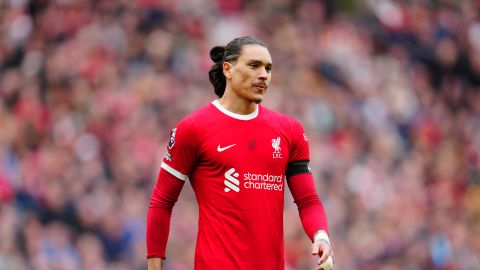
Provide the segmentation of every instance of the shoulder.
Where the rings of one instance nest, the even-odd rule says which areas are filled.
[[[198,136],[201,132],[198,131],[198,119],[201,119],[205,112],[206,108],[208,108],[208,105],[194,111],[189,114],[185,116],[177,122],[173,129],[170,132],[170,136],[169,145],[170,149],[175,143],[177,141],[181,142],[183,145],[192,145],[198,138]]]
[[[193,125],[194,123],[199,121],[207,116],[212,114],[212,104],[208,104],[204,106],[195,110],[182,118],[178,123],[179,124]]]
[[[210,119],[216,115],[214,105],[211,103],[210,103],[206,105],[198,109],[197,109],[185,117],[196,123],[202,122],[202,121],[206,119]]]
[[[182,129],[185,132],[193,136],[196,136],[204,133],[210,129],[217,122],[218,118],[218,113],[215,112],[215,107],[210,103],[200,108],[195,110],[180,120],[177,124],[175,128],[178,130]]]
[[[264,117],[268,119],[272,119],[279,123],[281,125],[285,127],[290,129],[295,128],[299,128],[303,129],[302,124],[297,119],[292,116],[275,111],[274,111],[262,106],[261,109]]]

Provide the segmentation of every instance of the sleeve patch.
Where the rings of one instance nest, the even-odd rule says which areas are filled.
[[[168,144],[168,149],[172,149],[175,143],[175,137],[177,128],[175,128],[171,130],[170,137]]]

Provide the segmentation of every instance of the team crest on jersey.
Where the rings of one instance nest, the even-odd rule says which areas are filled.
[[[273,158],[282,158],[280,143],[281,143],[281,138],[279,137],[272,139],[272,146],[274,150],[273,153]]]
[[[171,130],[170,137],[168,145],[168,149],[172,149],[175,143],[175,139],[176,131],[177,128],[175,128]]]

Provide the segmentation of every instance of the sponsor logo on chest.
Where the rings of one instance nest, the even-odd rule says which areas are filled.
[[[277,175],[266,173],[255,173],[249,172],[241,173],[235,168],[232,167],[224,173],[223,183],[225,192],[240,192],[244,189],[274,191],[283,191],[284,179],[284,175]],[[282,153],[281,136],[271,139],[272,159],[282,159]],[[238,149],[241,145],[231,142],[215,145],[217,154],[224,152],[235,155],[236,149]],[[255,149],[255,142],[250,141],[248,145],[249,149]],[[267,147],[262,151],[269,151]]]
[[[225,187],[223,191],[228,192],[232,191],[239,192],[243,189],[263,190],[272,191],[283,191],[284,179],[284,175],[261,174],[248,172],[241,175],[235,168],[231,168],[224,173],[224,183]]]

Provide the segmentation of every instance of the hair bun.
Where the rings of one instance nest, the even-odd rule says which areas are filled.
[[[221,61],[222,60],[223,60],[225,49],[225,47],[223,46],[215,46],[215,47],[211,49],[210,54],[210,58],[216,63]]]

